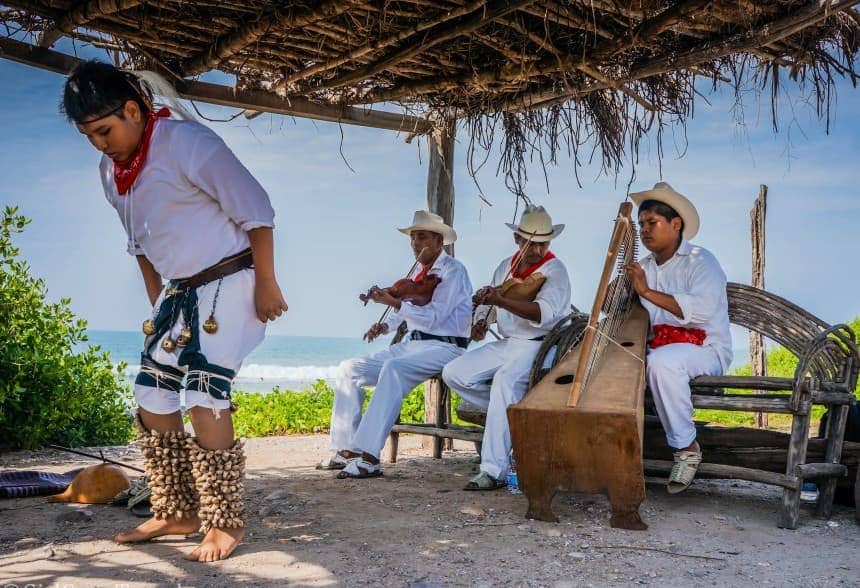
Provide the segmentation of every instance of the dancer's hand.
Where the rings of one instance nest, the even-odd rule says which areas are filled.
[[[288,305],[284,298],[279,286],[274,278],[264,279],[256,278],[254,296],[256,313],[259,320],[263,322],[273,321],[279,317],[288,310]]]

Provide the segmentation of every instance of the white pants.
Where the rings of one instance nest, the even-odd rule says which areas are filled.
[[[673,343],[648,351],[646,362],[646,377],[653,396],[658,414],[666,433],[668,444],[675,449],[687,448],[696,438],[696,431],[693,419],[693,408],[691,400],[690,380],[701,375],[720,375],[723,371],[718,355],[713,348],[686,343]]]
[[[456,345],[434,340],[413,341],[407,340],[367,357],[346,360],[340,364],[335,387],[335,394],[330,431],[330,447],[333,451],[348,450],[355,452],[365,452],[378,458],[390,431],[399,416],[403,400],[415,386],[440,373],[445,365],[462,354],[464,350]],[[362,407],[365,395],[364,386],[375,386],[375,391],[366,411],[362,417]]]
[[[218,284],[217,280],[197,288],[200,329],[192,336],[199,337],[200,349],[209,363],[237,372],[248,354],[261,343],[265,335],[266,325],[257,318],[254,300],[255,275],[253,269],[245,269],[224,278],[221,284],[215,315],[219,328],[211,335],[202,329],[203,322],[208,318]],[[191,390],[175,392],[175,378],[163,372],[153,374],[157,382],[168,381],[172,384],[169,388],[136,384],[134,391],[137,404],[147,411],[158,414],[171,414],[180,410],[180,394],[184,395],[186,409],[202,406],[218,411],[230,408],[230,399],[218,399],[203,391]],[[167,335],[176,340],[185,325],[181,316],[169,331],[150,348],[150,355],[154,361],[186,373],[189,366],[179,366],[178,361],[182,348],[177,347],[171,354],[162,348],[161,343]],[[195,374],[202,378],[219,378],[218,374]],[[157,310],[165,294],[164,290],[154,306]]]
[[[510,338],[492,342],[466,353],[446,366],[443,372],[443,380],[467,401],[487,410],[486,424],[483,437],[481,470],[497,479],[504,479],[508,474],[511,443],[507,412],[508,406],[521,400],[527,391],[530,370],[542,342]]]

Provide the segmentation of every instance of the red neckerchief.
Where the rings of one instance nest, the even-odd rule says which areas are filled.
[[[654,336],[649,343],[649,348],[654,349],[666,345],[674,343],[687,343],[702,346],[707,335],[704,330],[696,328],[687,328],[663,324],[653,325]]]
[[[170,112],[167,108],[163,108],[157,112],[150,112],[144,132],[141,141],[132,157],[124,162],[114,162],[114,179],[119,195],[125,195],[133,184],[146,161],[147,156],[152,133],[155,125],[155,121],[159,118],[166,118],[170,116]]]
[[[429,271],[432,267],[432,264],[425,266],[422,263],[422,267],[421,271],[412,278],[412,282],[418,283],[422,282],[426,277]]]
[[[541,266],[548,261],[556,257],[554,255],[551,251],[547,251],[547,252],[540,261],[528,267],[520,273],[517,269],[519,258],[519,252],[512,257],[511,266],[511,277],[518,279],[524,279],[536,271]]]

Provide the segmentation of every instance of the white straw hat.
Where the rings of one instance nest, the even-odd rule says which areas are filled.
[[[547,242],[558,236],[563,230],[565,226],[564,224],[553,225],[551,217],[542,206],[527,205],[522,214],[519,225],[515,225],[510,223],[505,223],[509,228],[517,234],[526,239],[530,239],[534,242]]]
[[[663,203],[674,209],[684,222],[683,237],[688,240],[693,238],[699,230],[700,222],[697,210],[690,200],[676,191],[666,182],[657,182],[652,189],[633,193],[628,195],[638,207],[646,200],[655,200]]]
[[[408,236],[414,231],[425,230],[443,235],[443,244],[448,245],[453,243],[457,240],[457,235],[453,228],[443,222],[442,217],[438,215],[425,210],[419,210],[414,213],[412,225],[408,227],[397,229]]]

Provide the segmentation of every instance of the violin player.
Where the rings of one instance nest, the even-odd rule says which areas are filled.
[[[542,206],[528,205],[523,213],[519,225],[506,223],[512,232],[519,251],[501,262],[495,271],[491,285],[478,289],[472,300],[476,304],[472,334],[474,341],[483,339],[490,323],[495,322],[501,338],[465,353],[447,364],[443,371],[443,380],[466,400],[487,410],[486,424],[483,436],[480,472],[467,483],[464,490],[494,490],[505,486],[510,463],[511,442],[507,414],[507,406],[517,402],[526,394],[531,367],[546,334],[570,312],[571,286],[566,266],[549,250],[550,242],[562,232],[564,224],[553,225],[550,216]]]
[[[402,321],[406,321],[410,333],[403,341],[369,356],[347,360],[340,364],[335,386],[335,395],[330,428],[330,448],[333,453],[318,464],[316,469],[339,470],[338,478],[365,478],[381,476],[379,456],[386,439],[400,412],[403,399],[417,385],[440,372],[444,365],[463,354],[469,341],[472,308],[471,299],[472,287],[465,266],[444,251],[442,246],[454,243],[456,234],[453,228],[445,224],[440,216],[423,210],[415,212],[411,226],[397,230],[409,236],[412,251],[421,270],[389,288],[373,287],[359,299],[388,307],[382,319],[371,326],[364,336],[367,341],[396,330]],[[376,386],[366,411],[362,416],[365,386]]]

